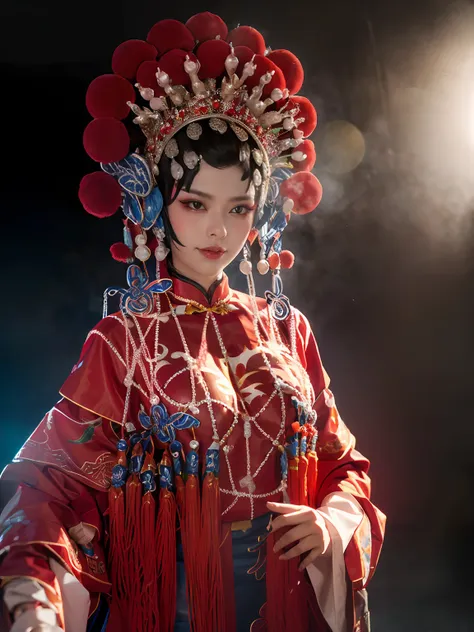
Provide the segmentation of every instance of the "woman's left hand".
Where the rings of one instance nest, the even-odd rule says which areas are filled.
[[[284,503],[267,502],[267,506],[270,511],[281,514],[272,521],[272,529],[273,533],[284,527],[289,527],[288,531],[277,540],[273,550],[277,552],[297,541],[300,541],[289,550],[281,555],[280,559],[288,560],[307,553],[299,568],[301,572],[320,555],[327,551],[331,542],[329,533],[324,518],[318,511],[307,506]]]

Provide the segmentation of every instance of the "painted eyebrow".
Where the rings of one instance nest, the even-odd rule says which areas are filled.
[[[186,193],[197,195],[204,198],[209,200],[213,199],[214,195],[213,197],[211,194],[194,189],[188,189],[190,190]],[[228,199],[232,202],[247,201],[253,201],[253,199],[248,195],[245,195],[241,196],[236,196]]]

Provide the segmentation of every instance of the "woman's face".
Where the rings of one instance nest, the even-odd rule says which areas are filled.
[[[183,246],[172,242],[171,247],[173,264],[177,271],[200,284],[207,290],[222,273],[223,269],[236,257],[243,247],[253,224],[255,209],[255,190],[248,180],[242,181],[242,168],[237,165],[217,170],[202,160],[199,172],[194,179],[189,192],[181,190],[176,199],[168,208],[169,219],[177,237]]]

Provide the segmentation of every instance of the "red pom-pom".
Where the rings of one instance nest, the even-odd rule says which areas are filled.
[[[281,49],[273,51],[268,55],[268,59],[275,63],[282,71],[284,75],[287,87],[291,96],[300,90],[304,80],[304,71],[300,61],[294,54],[287,50]]]
[[[229,44],[222,40],[210,40],[200,45],[197,51],[197,56],[201,66],[199,73],[199,77],[202,79],[211,78],[216,78],[225,72],[225,62],[226,58],[231,52]]]
[[[112,70],[118,75],[130,80],[134,80],[139,66],[145,61],[151,61],[157,58],[157,50],[153,45],[143,40],[128,40],[119,45],[115,50],[112,57]]]
[[[285,269],[290,269],[292,268],[294,264],[295,258],[294,254],[290,251],[286,250],[283,250],[280,254],[280,263],[282,268]]]
[[[166,53],[159,59],[158,63],[160,70],[166,72],[172,81],[172,85],[181,85],[186,86],[190,84],[190,78],[184,69],[184,65],[187,55],[192,61],[196,61],[196,57],[191,53],[179,49],[175,49]]]
[[[314,144],[311,140],[306,139],[298,147],[294,149],[293,153],[301,152],[307,156],[301,161],[296,161],[295,159],[291,159],[293,166],[294,171],[298,172],[305,171],[311,171],[315,164],[316,160],[316,152]]]
[[[310,212],[318,206],[322,197],[322,186],[318,179],[310,172],[301,172],[293,175],[287,180],[282,183],[280,187],[280,193],[282,197],[288,197],[294,201],[294,205],[293,212],[297,214],[305,214]]]
[[[274,252],[267,259],[271,269],[274,270],[278,269],[280,266],[280,257],[278,253]]]
[[[155,24],[148,34],[147,41],[151,44],[155,46],[160,56],[170,50],[177,48],[187,51],[191,51],[195,45],[195,41],[192,33],[182,22],[172,19],[165,19]]]
[[[156,61],[145,61],[139,66],[137,73],[137,81],[142,87],[149,88],[153,89],[155,97],[162,96],[165,94],[163,89],[158,85],[156,77],[156,73],[159,67],[159,63]]]
[[[126,101],[135,102],[135,89],[127,80],[119,76],[112,74],[107,74],[98,77],[91,82],[86,94],[86,107],[93,118],[110,117],[118,119],[122,119],[126,118],[130,111]]]
[[[90,122],[84,131],[83,140],[84,147],[89,156],[95,161],[104,163],[117,162],[125,158],[129,151],[130,141],[129,135],[125,126],[121,121],[113,118],[98,118]]]
[[[102,218],[112,216],[118,209],[122,202],[121,188],[117,181],[110,175],[104,172],[94,172],[83,177],[80,184],[79,191],[79,198],[85,209],[89,213],[97,217]]]
[[[251,49],[255,54],[263,55],[266,48],[263,36],[255,28],[248,26],[239,26],[230,32],[227,37],[227,41],[231,43],[234,47],[245,46]]]
[[[315,109],[311,102],[306,97],[298,96],[294,96],[290,98],[289,107],[291,109],[295,107],[295,106],[299,108],[299,112],[295,115],[295,119],[303,118],[306,120],[299,124],[298,129],[303,131],[304,136],[306,137],[312,134],[317,125],[317,114]]]
[[[110,252],[114,260],[124,263],[128,263],[132,261],[134,257],[132,252],[128,246],[121,242],[118,242],[113,244],[110,248]]]
[[[186,26],[192,33],[196,41],[201,43],[208,40],[214,39],[218,37],[223,40],[226,39],[228,32],[227,24],[218,16],[209,12],[203,12],[193,16],[186,22]]]
[[[274,72],[272,79],[264,88],[263,95],[265,97],[269,96],[274,89],[284,90],[286,86],[283,73],[278,66],[265,56],[259,55],[255,55],[254,62],[256,65],[256,69],[254,75],[248,78],[245,83],[246,87],[251,90],[254,87],[259,84],[260,78],[267,72]]]

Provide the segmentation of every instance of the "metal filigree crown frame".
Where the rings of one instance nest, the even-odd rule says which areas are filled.
[[[155,97],[153,89],[136,85],[143,99],[149,102],[149,107],[141,107],[131,102],[127,102],[135,116],[134,123],[139,125],[146,138],[145,157],[156,175],[158,171],[157,165],[169,140],[182,128],[194,122],[207,119],[227,121],[242,143],[244,137],[238,130],[243,130],[252,137],[263,154],[264,175],[281,166],[287,166],[289,156],[284,153],[291,152],[303,142],[304,135],[298,126],[305,118],[296,118],[299,109],[287,109],[289,93],[275,88],[269,97],[262,100],[264,88],[272,81],[273,72],[267,72],[261,76],[258,84],[249,93],[245,85],[246,80],[255,74],[256,66],[252,60],[245,64],[240,79],[236,74],[239,61],[232,47],[231,52],[225,60],[226,76],[217,89],[215,79],[199,80],[200,63],[187,57],[183,67],[191,80],[192,94],[182,85],[172,86],[169,75],[158,68],[156,75],[158,84],[164,91],[166,96]],[[272,104],[284,100],[284,106],[277,110],[266,111]],[[278,138],[289,133],[293,137]],[[210,124],[213,129],[220,126]]]

